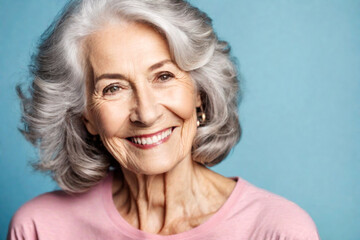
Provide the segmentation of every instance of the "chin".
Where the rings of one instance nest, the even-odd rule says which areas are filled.
[[[120,162],[120,165],[124,166],[127,170],[132,172],[136,174],[147,175],[158,175],[166,173],[174,169],[181,161],[181,160],[172,159],[161,157],[154,159],[147,159],[137,164],[121,164]]]

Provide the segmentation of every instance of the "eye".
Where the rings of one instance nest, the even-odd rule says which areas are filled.
[[[172,73],[168,72],[163,72],[159,74],[157,78],[159,80],[162,82],[165,82],[173,78],[174,76]]]
[[[103,95],[113,95],[120,91],[122,88],[117,84],[111,84],[109,85],[103,89]]]

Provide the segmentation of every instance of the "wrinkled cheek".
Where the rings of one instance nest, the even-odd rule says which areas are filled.
[[[99,133],[105,137],[109,138],[120,134],[121,136],[121,131],[124,127],[126,125],[127,113],[125,110],[120,108],[120,106],[115,105],[115,106],[107,104],[108,105],[104,104],[101,109],[99,109],[95,112],[95,116],[97,124],[97,128],[99,129]]]
[[[183,127],[181,133],[181,144],[183,147],[183,151],[187,152],[191,150],[192,145],[197,129],[196,120],[196,113],[197,112],[193,111],[190,117],[184,121]]]
[[[127,140],[122,138],[121,137],[123,132],[126,127],[127,112],[124,108],[124,104],[120,102],[112,101],[98,101],[92,108],[92,112],[95,119],[98,131],[101,139],[104,145],[108,151],[121,166],[136,171],[139,167],[136,160],[134,153],[128,149]]]
[[[121,166],[133,172],[140,172],[140,167],[138,163],[137,159],[134,153],[128,149],[127,144],[123,141],[127,141],[123,139],[111,138],[107,138],[102,136],[102,140],[104,145],[106,148],[114,158],[117,162],[118,161]]]
[[[183,156],[188,154],[191,150],[192,144],[196,133],[197,127],[196,123],[197,119],[196,114],[196,96],[192,87],[187,85],[176,89],[172,92],[167,92],[171,98],[168,98],[165,96],[162,98],[168,100],[164,102],[164,105],[168,107],[176,116],[182,120],[182,125],[180,135],[180,143],[179,154]]]

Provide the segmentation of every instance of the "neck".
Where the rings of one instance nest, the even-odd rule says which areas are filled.
[[[156,175],[148,175],[136,174],[125,169],[122,170],[122,174],[115,175],[113,186],[113,194],[114,202],[119,212],[130,224],[139,229],[147,232],[166,235],[173,234],[189,230],[199,225],[205,221],[217,211],[223,204],[231,193],[235,185],[234,181],[223,177],[200,165],[190,159],[181,161],[175,168],[165,173]]]

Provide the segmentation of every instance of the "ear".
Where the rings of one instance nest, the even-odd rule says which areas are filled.
[[[196,98],[196,103],[195,101],[196,107],[200,107],[202,105],[200,93],[198,91]]]
[[[84,123],[86,127],[88,132],[92,135],[98,135],[98,132],[92,119],[89,115],[87,111],[85,111],[84,115],[83,113],[83,118],[82,118]]]

